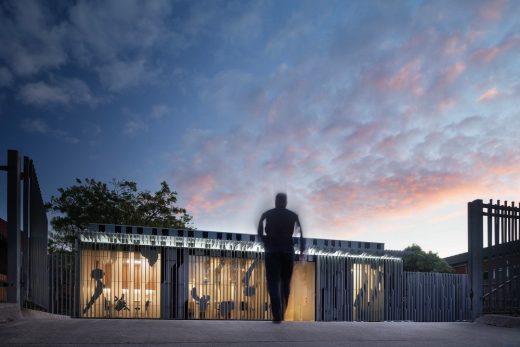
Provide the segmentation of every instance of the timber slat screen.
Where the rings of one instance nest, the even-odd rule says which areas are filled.
[[[80,258],[79,317],[90,318],[159,318],[166,319],[271,320],[269,297],[265,278],[264,253],[240,250],[190,249],[174,247],[156,247],[144,245],[115,245],[91,243],[81,245]],[[292,296],[289,302],[286,316],[287,320],[314,320],[314,263],[308,261],[305,265],[297,264],[294,270]]]
[[[480,199],[472,203],[477,207],[474,213],[480,211],[484,219],[482,228],[484,233],[482,258],[483,296],[483,313],[520,313],[520,207],[515,205],[515,202],[509,203],[505,200],[502,205],[499,199],[495,204],[492,199],[485,205]]]
[[[49,286],[48,290],[49,294],[49,312],[55,314],[70,316],[76,316],[77,309],[77,303],[74,295],[75,289],[75,258],[73,254],[61,253],[48,254],[48,279]]]
[[[245,320],[265,320],[270,319],[269,300],[265,278],[264,258],[263,253],[257,252],[252,253],[239,251],[223,252],[204,250],[189,250],[189,256],[188,303],[187,312],[184,312],[184,318],[191,319],[222,319]]]
[[[453,274],[404,272],[401,260],[370,257],[355,257],[317,256],[317,320],[326,321],[384,321],[406,320],[428,322],[455,321],[463,321],[470,319],[470,306],[467,275]]]
[[[350,256],[318,255],[317,260],[317,290],[316,305],[317,309],[316,320],[325,321],[367,321],[400,320],[401,284],[399,280],[402,269],[402,261],[398,259],[389,259],[365,256]],[[392,288],[388,288],[385,282],[396,285]]]
[[[431,322],[464,321],[470,319],[470,304],[467,275],[463,274],[431,273],[414,272],[404,272],[403,283],[404,281],[403,306],[403,320],[408,320],[422,322]]]
[[[78,309],[77,317],[243,320],[270,320],[270,305],[265,273],[263,248],[253,235],[235,237],[230,234],[209,238],[207,232],[197,231],[201,236],[194,237],[195,231],[111,225],[92,225],[78,239],[76,266]],[[469,319],[469,297],[467,275],[408,273],[404,272],[402,259],[391,255],[373,255],[365,252],[356,254],[348,251],[308,248],[304,262],[295,262],[290,296],[285,319],[290,320],[343,321],[393,321],[404,320],[431,321],[455,321]]]

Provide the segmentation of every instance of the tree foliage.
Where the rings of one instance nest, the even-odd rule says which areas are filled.
[[[403,265],[405,271],[430,272],[440,272],[449,273],[454,271],[452,267],[443,259],[438,256],[437,253],[433,253],[430,251],[427,253],[421,249],[420,245],[412,244],[412,245],[404,249],[405,254],[403,257]]]
[[[66,249],[72,249],[77,233],[88,228],[89,223],[134,225],[178,228],[188,228],[192,217],[185,209],[177,206],[177,192],[171,190],[166,181],[161,182],[159,190],[153,193],[149,191],[139,191],[135,182],[124,180],[114,180],[108,184],[94,179],[81,180],[77,178],[75,184],[69,187],[58,189],[59,196],[52,196],[47,208],[55,214],[51,220],[51,225],[53,229],[49,243],[50,252]]]

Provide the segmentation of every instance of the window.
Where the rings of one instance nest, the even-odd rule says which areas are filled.
[[[220,233],[217,233],[217,239],[221,240],[222,238],[222,233],[218,232]]]
[[[316,246],[317,244],[317,239],[313,239],[313,245]]]
[[[101,232],[105,232],[105,226],[104,224],[100,224],[99,226],[98,224],[98,231]]]
[[[188,237],[192,237],[190,238],[194,237],[194,231],[192,230],[188,230]]]
[[[203,232],[203,238],[206,238],[207,240],[208,236],[208,232]]]
[[[253,242],[255,241],[255,235],[250,235],[250,241]]]
[[[232,240],[232,234],[231,233],[227,233],[226,238],[228,240]]]
[[[167,229],[162,229],[162,235],[164,236],[168,236],[169,234],[169,230]]]
[[[237,234],[236,236],[236,240],[241,241],[242,237],[242,235],[241,234]]]
[[[180,229],[182,230],[177,230],[177,234],[179,237],[183,237],[184,235],[184,230]]]
[[[117,225],[115,227],[115,233],[121,233],[121,226]]]
[[[139,234],[143,234],[143,228],[141,227],[137,227],[137,233]]]
[[[365,242],[365,249],[369,249],[370,247],[370,243],[369,242]]]
[[[126,229],[126,233],[128,234],[132,234],[132,227],[127,226]]]
[[[157,228],[152,228],[152,235],[157,235]]]

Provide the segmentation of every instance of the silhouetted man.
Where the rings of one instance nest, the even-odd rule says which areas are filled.
[[[258,227],[258,234],[264,243],[267,281],[271,302],[271,307],[273,318],[273,322],[278,323],[283,321],[285,312],[288,302],[290,291],[290,284],[293,270],[294,258],[294,253],[293,234],[298,226],[300,230],[300,258],[303,259],[303,254],[304,246],[302,229],[297,214],[287,209],[287,196],[283,193],[277,193],[275,200],[275,208],[267,211],[263,213],[260,219]],[[265,234],[264,231],[264,219],[265,221]]]

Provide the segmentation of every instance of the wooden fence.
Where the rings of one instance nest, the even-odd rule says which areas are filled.
[[[63,253],[56,253],[47,255],[48,279],[49,286],[47,290],[47,296],[49,304],[48,312],[55,314],[70,316],[74,317],[77,316],[78,304],[75,294],[76,285],[75,280],[75,257],[73,254]]]
[[[464,321],[470,319],[470,305],[468,285],[468,280],[465,274],[428,273],[416,272],[404,272],[403,281],[403,306],[402,311],[403,315],[402,319],[407,320],[425,322]]]
[[[325,321],[393,321],[406,320],[427,322],[448,321],[462,321],[470,319],[470,304],[467,274],[457,274],[404,272],[401,259],[389,259],[373,257],[352,257],[318,256],[317,261],[317,290],[316,305],[317,309],[316,320]]]

